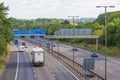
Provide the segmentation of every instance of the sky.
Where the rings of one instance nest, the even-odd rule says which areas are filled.
[[[103,13],[105,12],[104,8],[96,8],[96,6],[104,6],[106,5],[111,6],[115,6],[115,8],[107,8],[107,12],[116,11],[120,10],[120,0],[0,0],[0,2],[4,2],[5,6],[9,6],[8,17],[13,17],[21,19],[28,19],[45,18],[61,18],[65,19],[69,17],[67,16],[79,16],[79,18],[85,17],[89,18],[93,17],[97,18],[99,14]]]

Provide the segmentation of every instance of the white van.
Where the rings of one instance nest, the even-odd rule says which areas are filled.
[[[23,52],[25,49],[25,47],[20,45],[19,48],[19,52]]]
[[[44,50],[42,48],[36,47],[34,48],[33,48],[31,53],[32,57],[32,63],[35,65],[33,66],[37,65],[41,65],[44,66],[45,57]]]

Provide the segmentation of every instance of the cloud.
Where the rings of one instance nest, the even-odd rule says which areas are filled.
[[[29,3],[26,1],[22,1],[20,2],[24,5],[27,5]]]
[[[4,4],[5,2],[5,5],[9,5],[10,10],[9,12],[9,16],[20,18],[28,18],[26,19],[30,18],[45,17],[52,17],[63,18],[70,15],[74,15],[88,17],[97,17],[100,13],[104,13],[104,9],[97,9],[96,6],[99,5],[113,5],[118,6],[120,5],[120,1],[118,0],[108,0],[110,1],[106,0],[4,0]],[[120,8],[120,7],[119,8],[111,9],[107,11],[119,10]],[[0,0],[2,1],[3,1],[3,0]]]

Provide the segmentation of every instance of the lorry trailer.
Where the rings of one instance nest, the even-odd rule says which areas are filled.
[[[32,48],[32,53],[31,51],[32,58],[32,62],[34,66],[39,65],[40,65],[44,66],[45,58],[45,56],[44,49],[43,49],[39,47],[34,47],[36,48]]]

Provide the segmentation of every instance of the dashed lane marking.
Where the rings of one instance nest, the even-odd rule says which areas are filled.
[[[53,77],[55,77],[55,74],[53,74]]]
[[[36,78],[36,74],[34,74],[35,79]]]

